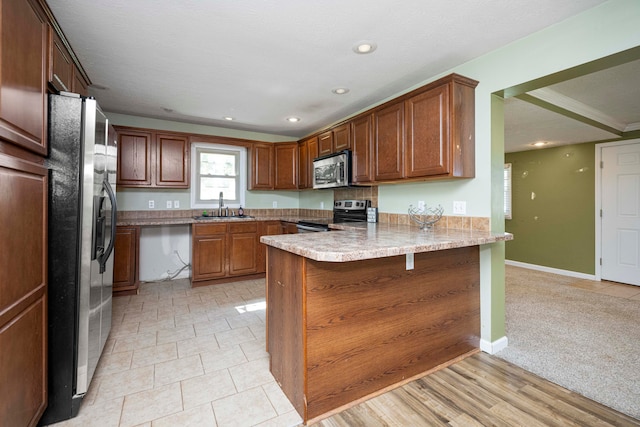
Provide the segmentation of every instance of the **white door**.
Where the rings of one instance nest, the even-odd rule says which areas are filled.
[[[640,285],[640,141],[631,144],[602,147],[601,156],[602,163],[601,178],[601,199],[602,215],[601,219],[602,243],[602,256],[601,279],[636,285]]]

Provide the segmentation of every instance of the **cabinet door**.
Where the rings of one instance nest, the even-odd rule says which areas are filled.
[[[356,119],[351,123],[352,129],[352,179],[354,183],[372,182],[372,115],[369,114],[361,118]]]
[[[404,104],[400,102],[387,107],[374,113],[374,143],[375,177],[375,181],[399,179],[403,177],[403,167],[404,119]]]
[[[156,165],[155,186],[166,188],[189,188],[189,145],[187,137],[178,135],[164,134],[156,134]]]
[[[257,232],[247,233],[229,233],[229,275],[234,276],[257,273],[258,269],[257,254],[258,256],[257,236]]]
[[[73,86],[72,91],[79,94],[83,96],[89,96],[88,83],[77,67],[74,66],[74,71]]]
[[[275,144],[275,189],[297,189],[297,180],[298,160],[297,143],[281,143],[279,144]]]
[[[192,251],[193,263],[192,280],[195,281],[224,277],[226,275],[225,260],[225,250],[226,234],[220,234],[208,236],[193,236],[193,253]]]
[[[114,295],[119,293],[121,296],[123,291],[135,293],[138,288],[138,277],[139,237],[139,227],[117,227],[114,245],[114,268],[113,289]]]
[[[307,166],[308,164],[307,173],[307,177],[308,187],[311,188],[313,187],[313,160],[319,156],[318,145],[318,137],[314,137],[307,140],[307,149],[308,153]]]
[[[300,142],[298,148],[298,189],[304,189],[309,188],[308,179],[308,144],[306,140]]]
[[[332,130],[333,136],[333,151],[336,152],[351,148],[351,143],[350,136],[351,138],[350,127],[350,123],[346,123],[337,127]]]
[[[17,159],[0,153],[0,243],[0,396],[0,426],[35,426],[42,415],[47,404],[47,308],[46,304],[47,292],[46,272],[47,262],[47,169],[39,165]]]
[[[449,85],[447,84],[424,92],[405,101],[406,124],[405,163],[406,169],[405,174],[406,178],[448,174],[450,170],[449,154],[450,150],[449,101]]]
[[[35,1],[19,0],[3,0],[1,4],[0,23],[0,138],[4,139],[39,154],[46,155],[47,151],[46,134],[47,112],[46,82],[47,72],[47,25],[42,11]]]
[[[251,151],[251,170],[250,189],[254,190],[265,189],[274,189],[274,175],[273,171],[274,153],[274,149],[273,144],[253,144]]]
[[[318,156],[321,156],[333,153],[333,131],[328,131],[318,136]]]
[[[49,83],[58,91],[71,91],[73,83],[73,73],[74,65],[70,55],[67,49],[58,35],[53,28],[49,27]]]
[[[118,131],[118,158],[117,185],[133,187],[140,186],[150,186],[152,181],[151,178],[151,153],[152,137],[151,133],[146,132],[126,131]]]

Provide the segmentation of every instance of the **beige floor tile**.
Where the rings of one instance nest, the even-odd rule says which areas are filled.
[[[120,427],[130,427],[170,415],[178,413],[182,411],[182,399],[180,385],[179,383],[174,383],[162,387],[125,396]]]
[[[270,357],[266,350],[266,344],[264,340],[257,340],[255,341],[251,341],[240,344],[240,346],[246,357],[250,361],[263,358]]]
[[[195,355],[184,358],[155,364],[154,388],[156,387],[184,380],[204,374],[204,369],[199,355]]]
[[[132,360],[131,367],[134,368],[151,365],[172,360],[177,359],[177,347],[176,343],[168,343],[142,349],[134,350]]]
[[[294,427],[303,426],[302,419],[298,413],[293,411],[280,415],[277,417],[255,425],[255,427]]]
[[[149,390],[153,388],[154,380],[154,366],[138,368],[111,374],[101,378],[101,380],[96,401],[108,400],[145,390]]]
[[[256,325],[265,325],[262,321],[256,314],[252,313],[243,313],[237,316],[227,318],[227,320],[232,329],[236,329],[245,326]]]
[[[110,354],[103,354],[100,359],[94,376],[102,376],[117,372],[125,371],[131,368],[131,363],[133,351],[125,351],[127,352],[122,352]]]
[[[221,348],[233,346],[241,343],[255,340],[256,338],[248,327],[244,327],[236,329],[232,329],[228,331],[224,331],[215,333],[216,338]]]
[[[113,322],[109,335],[111,338],[115,338],[124,336],[139,333],[139,322],[117,323]]]
[[[177,315],[175,317],[175,323],[177,327],[187,325],[191,325],[195,323],[208,322],[209,320],[205,311],[196,313],[190,312],[185,314]]]
[[[183,358],[192,355],[215,351],[220,349],[214,335],[207,335],[205,336],[198,336],[177,342],[178,357]]]
[[[114,346],[112,352],[128,351],[152,346],[155,346],[157,341],[156,338],[156,332],[149,331],[147,332],[139,333],[116,338]]]
[[[57,427],[119,427],[119,423],[121,417],[124,398],[120,397],[114,399],[102,401],[92,405],[88,405],[82,404],[77,417],[51,425]]]
[[[189,426],[216,427],[217,425],[211,404],[209,403],[190,409],[185,410],[179,413],[155,420],[151,424],[152,427],[176,427],[178,426],[185,427]]]
[[[250,325],[249,328],[257,340],[265,342],[266,338],[266,325],[267,324],[264,323],[260,324]]]
[[[276,417],[277,414],[268,399],[262,388],[258,387],[212,402],[213,409],[219,426],[249,427]]]
[[[253,388],[257,386],[271,383],[275,381],[269,370],[269,359],[264,358],[252,361],[239,365],[228,368],[237,390],[240,392]]]
[[[211,373],[219,370],[226,369],[230,367],[245,363],[248,361],[243,352],[239,346],[236,346],[228,348],[221,349],[214,351],[201,353],[200,356],[206,373]]]
[[[274,382],[267,384],[263,385],[262,387],[270,401],[272,405],[278,414],[282,415],[293,411],[295,412],[295,409],[282,390],[276,382]]]
[[[182,389],[183,403],[185,409],[197,407],[202,405],[237,393],[235,386],[229,373],[227,370],[221,370],[213,373],[200,376],[185,380],[181,382]]]
[[[186,339],[195,337],[195,333],[194,329],[192,325],[186,325],[184,326],[178,327],[159,330],[157,332],[157,343],[158,345],[171,342],[175,342]]]
[[[152,309],[154,310],[150,310],[130,313],[126,313],[123,319],[123,323],[138,322],[145,320],[157,320],[157,309]]]
[[[158,330],[175,328],[176,327],[174,318],[173,314],[164,314],[162,319],[158,320],[141,320],[139,326],[139,332],[154,331],[158,331]]]
[[[195,330],[196,336],[203,336],[212,335],[218,332],[227,331],[231,329],[229,324],[226,319],[222,318],[218,319],[212,320],[207,320],[203,322],[193,324]]]

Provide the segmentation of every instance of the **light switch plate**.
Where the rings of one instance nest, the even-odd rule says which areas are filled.
[[[172,209],[173,205],[172,200],[171,202],[170,200],[166,202],[166,205],[167,209]]]
[[[453,204],[453,214],[459,214],[463,215],[466,214],[466,201],[454,201]]]
[[[174,208],[176,208],[176,209],[180,207],[180,205],[179,200],[175,200],[174,203]]]
[[[149,209],[153,209],[155,208],[155,204],[154,200],[150,200],[149,199],[148,204]]]

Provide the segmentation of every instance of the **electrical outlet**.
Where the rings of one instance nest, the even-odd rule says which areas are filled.
[[[171,202],[170,200],[166,202],[166,205],[167,209],[172,209],[173,205],[172,200]]]
[[[273,201],[272,203],[272,207],[275,208],[277,208],[277,201]]]
[[[320,209],[324,209],[324,203],[322,200],[320,203]]]
[[[453,214],[459,214],[463,215],[466,214],[466,201],[454,201],[453,204]]]
[[[176,209],[180,207],[180,205],[179,200],[175,200],[174,203],[174,208],[176,208]]]
[[[418,209],[422,210],[423,209],[425,208],[425,202],[423,201],[418,201]]]
[[[412,253],[407,253],[406,256],[406,270],[413,270],[414,268],[414,254]]]
[[[149,209],[153,209],[155,208],[155,204],[154,200],[150,200],[149,199],[148,204]]]

